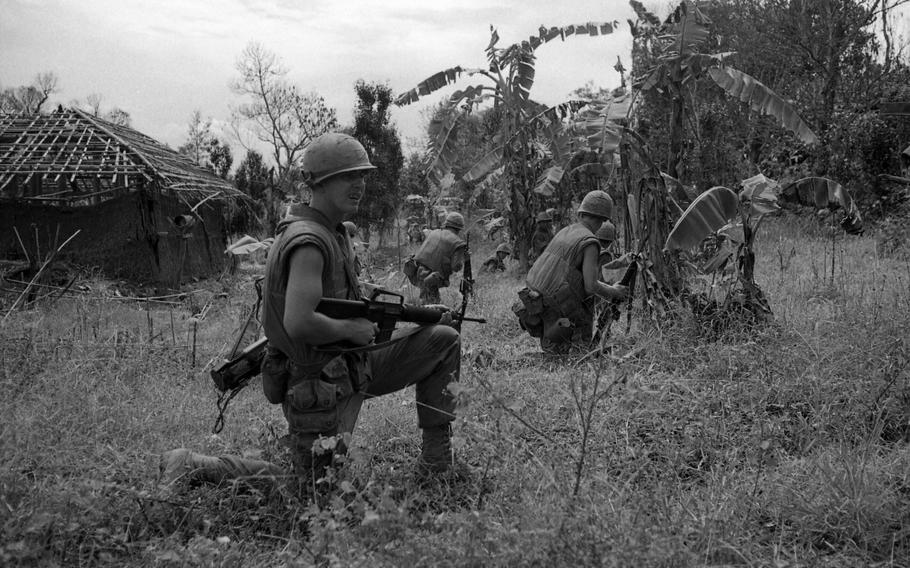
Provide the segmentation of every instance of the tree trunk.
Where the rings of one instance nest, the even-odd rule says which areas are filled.
[[[672,108],[670,140],[670,154],[668,162],[668,169],[670,174],[682,183],[684,142],[685,133],[684,124],[684,118],[685,102],[680,85],[672,101]]]
[[[888,0],[881,0],[882,35],[883,35],[885,45],[884,64],[884,69],[883,73],[886,75],[890,72],[892,52],[892,42],[891,31],[888,24],[887,14],[889,7]]]

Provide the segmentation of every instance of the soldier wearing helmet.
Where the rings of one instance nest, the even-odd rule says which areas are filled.
[[[600,245],[600,250],[599,261],[601,268],[601,279],[605,282],[610,282],[615,280],[613,271],[626,268],[630,263],[633,257],[632,253],[627,253],[617,258],[611,249],[616,237],[616,229],[612,222],[605,221],[595,235]]]
[[[561,352],[574,345],[590,341],[593,334],[593,298],[600,297],[611,300],[626,298],[629,289],[620,285],[608,285],[599,279],[599,260],[600,246],[595,235],[602,225],[612,217],[613,201],[604,191],[596,190],[586,194],[577,211],[577,221],[558,232],[531,268],[526,279],[527,288],[518,293],[523,305],[516,305],[515,310],[519,317],[522,327],[541,340],[544,351]]]
[[[485,260],[482,266],[482,269],[490,272],[505,271],[506,267],[504,261],[506,257],[510,256],[511,252],[509,245],[505,243],[501,243],[495,250],[494,255]]]
[[[312,191],[311,202],[281,222],[268,259],[262,308],[262,323],[269,345],[263,365],[263,388],[270,403],[281,403],[289,428],[288,445],[294,467],[305,487],[311,487],[346,450],[346,440],[353,431],[363,400],[415,385],[418,424],[424,435],[418,466],[422,473],[446,472],[452,465],[451,430],[456,401],[446,387],[459,376],[460,340],[458,332],[448,325],[427,325],[395,331],[390,344],[369,349],[329,350],[324,346],[345,344],[363,347],[373,344],[379,328],[366,318],[336,319],[315,310],[323,297],[354,300],[362,298],[353,266],[350,239],[341,221],[356,212],[366,190],[364,175],[374,169],[363,146],[354,137],[331,132],[315,139],[305,151],[302,168]],[[257,471],[273,473],[278,466],[236,458],[208,458],[208,462],[195,459],[200,456],[184,451],[166,457],[166,476],[192,471],[203,480],[224,479]],[[315,443],[321,438],[330,438],[330,442]],[[213,464],[222,470],[212,472]]]
[[[416,272],[411,282],[420,289],[420,303],[425,304],[437,304],[441,301],[439,289],[448,286],[450,275],[461,270],[464,262],[465,242],[460,235],[465,225],[464,217],[459,212],[448,212],[443,223],[443,228],[430,231],[413,258],[417,266]]]
[[[543,252],[554,236],[553,219],[552,211],[548,209],[539,213],[536,217],[534,231],[531,236],[531,242],[529,250],[529,258],[532,262],[538,258]]]

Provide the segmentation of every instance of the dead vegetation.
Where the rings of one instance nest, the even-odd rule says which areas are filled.
[[[9,565],[275,566],[482,566],[549,565],[652,566],[907,566],[910,562],[910,343],[910,266],[875,256],[872,237],[842,239],[833,276],[822,236],[808,240],[785,223],[771,222],[758,246],[757,259],[774,259],[774,249],[797,252],[786,262],[756,272],[776,317],[766,324],[706,333],[700,319],[687,310],[655,321],[636,311],[630,335],[616,332],[611,354],[579,363],[541,356],[534,341],[522,334],[508,309],[519,281],[514,274],[479,276],[473,311],[490,323],[465,329],[463,377],[457,388],[461,405],[455,440],[464,475],[429,484],[413,474],[419,443],[412,392],[368,401],[337,491],[315,506],[282,491],[247,486],[195,487],[163,495],[156,484],[158,454],[180,445],[208,453],[248,454],[283,463],[283,417],[261,397],[255,383],[231,404],[223,433],[212,436],[215,394],[206,372],[208,361],[227,348],[253,294],[248,271],[165,304],[105,299],[103,282],[86,283],[94,292],[42,300],[12,312],[0,333],[0,450],[5,457],[0,468],[0,564]],[[5,314],[17,295],[5,291],[0,304]]]

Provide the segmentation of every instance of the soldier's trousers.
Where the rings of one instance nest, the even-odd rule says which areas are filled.
[[[382,396],[415,384],[418,425],[422,429],[443,425],[454,420],[455,400],[446,388],[450,382],[458,380],[460,365],[460,338],[458,332],[449,326],[432,325],[396,331],[392,339],[403,338],[385,348],[369,352],[372,379],[364,392],[350,394],[338,400],[334,407],[321,409],[318,413],[306,412],[296,413],[293,407],[285,409],[289,424],[289,447],[295,471],[300,477],[313,475],[314,461],[313,443],[321,436],[332,436],[353,432],[363,402],[366,398]],[[162,457],[162,481],[168,484],[180,479],[219,483],[240,478],[283,477],[284,472],[279,466],[262,461],[232,456],[207,456],[180,449],[165,453]],[[324,420],[328,415],[332,426],[322,430],[317,427],[306,427],[309,417]],[[343,452],[345,448],[341,445],[335,449],[335,453]]]
[[[450,382],[458,380],[460,364],[460,338],[458,332],[449,326],[433,325],[396,331],[392,337],[393,343],[387,347],[368,352],[371,379],[363,392],[354,392],[336,400],[335,408],[313,409],[295,409],[293,404],[286,404],[285,412],[288,419],[291,455],[298,473],[304,474],[313,467],[314,456],[311,448],[319,436],[333,436],[353,432],[360,410],[365,399],[394,392],[415,384],[418,425],[422,429],[446,424],[454,420],[455,398],[446,388]],[[346,449],[342,445],[341,454]]]

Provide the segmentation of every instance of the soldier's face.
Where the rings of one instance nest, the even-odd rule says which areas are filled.
[[[347,214],[356,212],[365,192],[365,178],[368,172],[364,170],[339,174],[328,179],[323,184],[325,200],[342,213]]]

